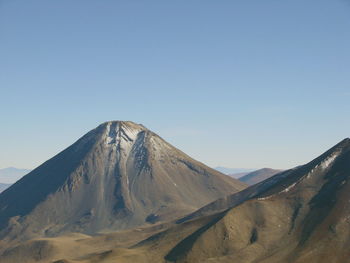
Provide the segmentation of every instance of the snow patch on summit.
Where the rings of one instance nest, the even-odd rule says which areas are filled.
[[[105,135],[105,144],[106,146],[115,148],[120,147],[121,150],[128,155],[132,147],[132,146],[138,135],[143,129],[142,128],[135,125],[135,127],[131,127],[131,124],[129,125],[119,122],[116,123],[110,122],[107,125]]]

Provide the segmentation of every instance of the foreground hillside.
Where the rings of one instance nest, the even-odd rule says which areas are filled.
[[[184,239],[171,249],[164,258],[171,262],[235,262],[239,263],[254,262],[268,263],[287,262],[303,263],[310,262],[331,262],[338,263],[349,262],[350,254],[350,187],[349,183],[350,173],[350,140],[346,139],[324,154],[306,165],[279,174],[264,182],[257,187],[251,187],[255,191],[260,187],[261,191],[251,198],[230,209],[211,222]],[[249,188],[242,192],[250,192]]]

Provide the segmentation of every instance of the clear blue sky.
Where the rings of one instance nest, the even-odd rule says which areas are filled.
[[[10,166],[33,168],[68,146],[85,133],[105,120],[130,120],[143,124],[191,156],[211,166],[258,168],[263,167],[288,168],[308,161],[350,134],[350,0],[291,0],[287,1],[267,0],[221,0],[132,1],[104,0],[0,0],[0,168]]]

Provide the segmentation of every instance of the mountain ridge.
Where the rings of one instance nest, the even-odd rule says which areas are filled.
[[[219,262],[283,262],[346,262],[347,253],[344,249],[350,240],[348,236],[350,221],[346,221],[350,213],[350,208],[347,203],[343,208],[343,200],[349,200],[349,187],[347,183],[350,176],[350,140],[346,138],[335,146],[307,164],[278,174],[257,185],[248,188],[242,192],[248,192],[268,184],[257,193],[240,202],[232,203],[226,212],[203,228],[192,241],[185,239],[176,246],[178,250],[173,250],[165,257],[172,262],[208,262],[208,258],[215,259]],[[238,195],[242,195],[241,191],[230,199]],[[344,198],[336,197],[340,195]],[[262,245],[264,249],[260,249]]]

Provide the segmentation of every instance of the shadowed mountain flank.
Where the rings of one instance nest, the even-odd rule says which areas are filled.
[[[10,239],[26,239],[36,236],[55,236],[67,232],[79,232],[90,234],[130,228],[173,219],[191,212],[221,197],[245,189],[245,184],[220,173],[191,158],[166,142],[160,137],[143,126],[131,122],[113,121],[102,124],[85,135],[72,145],[31,172],[2,193],[0,195],[0,237]]]

